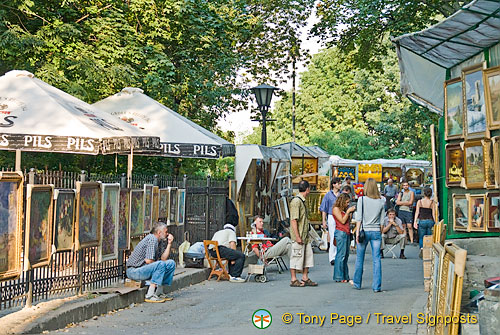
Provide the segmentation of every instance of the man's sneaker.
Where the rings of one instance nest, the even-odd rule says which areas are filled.
[[[155,294],[154,294],[150,296],[145,298],[145,302],[152,303],[162,303],[166,301],[167,300],[159,297]]]
[[[246,280],[240,277],[233,277],[231,276],[229,280],[230,282],[235,283],[244,283],[245,281]]]
[[[157,295],[160,299],[164,299],[165,301],[169,301],[173,300],[173,298],[168,296],[166,293],[162,293],[162,294]]]

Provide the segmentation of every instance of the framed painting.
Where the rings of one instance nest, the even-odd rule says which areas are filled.
[[[130,189],[122,188],[120,190],[119,208],[118,229],[118,250],[126,250],[130,248],[130,219],[129,215],[130,211]]]
[[[283,215],[283,213],[281,203],[279,199],[275,202],[276,207],[276,211],[278,218],[279,221],[284,221],[285,219]]]
[[[328,176],[318,176],[318,180],[317,191],[326,192],[328,192],[330,188],[329,183],[330,185],[330,177]]]
[[[350,177],[353,181],[355,180],[356,172],[356,167],[354,166],[332,166],[332,173],[333,177],[338,177],[343,180],[345,180],[345,178]]]
[[[443,246],[439,243],[433,243],[432,256],[432,269],[431,280],[432,284],[430,288],[428,299],[428,314],[432,315],[436,315],[438,302],[438,292],[440,276],[440,267],[444,256],[445,250]]]
[[[155,223],[158,221],[159,217],[159,187],[157,186],[153,186],[152,207],[152,222]]]
[[[500,193],[496,192],[492,192],[487,194],[486,199],[486,209],[487,215],[486,213],[487,223],[487,230],[489,231],[500,232]]]
[[[144,202],[144,190],[138,190],[134,189],[130,191],[130,234],[130,238],[141,235],[144,233],[144,208],[143,210]]]
[[[186,199],[186,190],[184,189],[178,189],[178,200],[177,219],[177,224],[182,226],[185,222]]]
[[[492,138],[493,150],[494,162],[495,180],[496,188],[500,188],[500,137],[496,137]]]
[[[462,179],[464,176],[464,162],[463,151],[460,144],[447,144],[446,147],[446,182],[447,186],[460,186]]]
[[[382,165],[380,164],[359,164],[358,167],[358,182],[365,182],[367,179],[372,178],[376,180],[374,181],[381,182],[382,180]]]
[[[463,195],[453,194],[453,231],[467,231],[469,224],[469,210],[468,195]]]
[[[167,189],[160,189],[159,192],[160,192],[159,197],[159,219],[167,219],[169,215],[169,190]]]
[[[283,220],[285,220],[289,218],[290,216],[289,211],[288,202],[286,197],[282,197],[279,199],[281,208],[283,212]]]
[[[465,164],[464,167],[465,184],[467,188],[484,188],[485,179],[484,164],[484,149],[483,144],[481,140],[477,140],[475,141],[465,142],[464,147]]]
[[[484,96],[483,73],[482,75],[483,64],[464,69],[462,73],[463,87],[463,104],[465,112],[464,124],[465,138],[467,139],[484,138],[489,138],[489,132],[486,111],[486,102]]]
[[[424,172],[422,169],[416,168],[411,168],[406,171],[405,176],[410,186],[415,187],[420,187],[422,184],[424,180]]]
[[[93,246],[98,246],[100,241],[101,223],[101,200],[102,196],[101,191],[101,183],[97,182],[76,182],[76,189],[77,209],[76,213],[75,242],[77,245],[77,249],[80,249]]]
[[[484,161],[485,181],[484,188],[496,188],[495,164],[494,151],[494,146],[492,142],[488,140],[483,140],[482,142],[483,144],[484,156]]]
[[[470,215],[468,231],[479,231],[483,232],[486,231],[486,225],[484,216],[485,212],[486,197],[484,194],[480,195],[472,195],[472,193],[469,197],[469,211]]]
[[[175,225],[177,221],[178,199],[178,191],[177,187],[170,187],[168,188],[169,192],[169,216],[167,221],[167,225]]]
[[[255,196],[255,184],[253,183],[245,182],[244,189],[244,197],[243,201],[244,207],[244,214],[247,215],[253,216],[254,211],[253,211]]]
[[[383,167],[382,170],[382,182],[386,183],[389,179],[392,179],[395,183],[399,183],[402,177],[402,169],[398,167]]]
[[[119,218],[120,185],[117,183],[115,184],[101,184],[102,190],[101,217],[101,241],[98,250],[98,261],[100,262],[108,260],[117,259],[118,255],[118,240]]]
[[[23,177],[21,173],[9,172],[0,172],[0,233],[0,280],[12,279],[18,277],[22,271],[21,264],[22,245],[23,189]]]
[[[500,129],[500,66],[488,69],[483,70],[483,77],[485,89],[485,94],[487,110],[487,115],[490,129]]]
[[[312,184],[317,184],[318,162],[318,158],[298,158],[294,157],[292,160],[292,174],[293,178],[292,182],[297,185],[301,180],[305,180]]]
[[[446,81],[444,84],[445,120],[445,134],[446,140],[454,139],[463,137],[464,117],[463,111],[462,84],[462,78],[456,78]]]
[[[54,232],[53,237],[54,245],[57,251],[73,250],[74,246],[74,237],[75,233],[74,229],[75,221],[75,201],[76,195],[74,190],[68,189],[56,189],[54,192]]]
[[[35,185],[27,184],[26,208],[25,243],[25,270],[32,268],[46,265],[49,263],[52,249],[53,197],[54,185]]]
[[[153,193],[153,185],[151,184],[145,184],[144,187],[144,203],[143,207],[144,211],[144,233],[148,233],[151,231],[152,225],[153,201],[152,203]]]

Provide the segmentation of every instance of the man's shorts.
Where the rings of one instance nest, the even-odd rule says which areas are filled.
[[[290,269],[301,270],[304,268],[310,268],[314,266],[313,252],[312,248],[311,243],[303,244],[298,243],[293,241],[292,243],[290,259]]]
[[[398,214],[398,216],[402,221],[403,224],[413,224],[413,217],[412,212],[404,211],[405,210],[400,210]]]

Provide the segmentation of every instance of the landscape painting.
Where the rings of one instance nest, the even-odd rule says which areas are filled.
[[[16,173],[8,173],[2,172],[0,175],[0,280],[12,279],[18,277],[21,272],[21,264],[22,218],[23,189],[22,177]]]
[[[101,215],[102,220],[101,223],[101,243],[99,244],[98,253],[99,262],[107,260],[116,259],[118,256],[118,232],[119,210],[119,206],[120,184],[102,184],[102,201],[101,206],[102,210]]]
[[[27,185],[26,214],[25,251],[25,269],[46,265],[49,263],[50,259],[52,243],[52,222],[53,194],[53,185]]]
[[[77,224],[75,241],[78,245],[78,249],[99,245],[101,228],[101,187],[99,182],[77,182]]]
[[[463,110],[462,87],[462,83],[461,78],[456,78],[445,83],[445,110],[446,116],[445,121],[446,135],[446,139],[450,139],[463,137]]]
[[[153,188],[152,205],[152,222],[154,223],[158,221],[159,215],[159,188],[158,186],[154,186]]]
[[[496,129],[500,128],[500,67],[497,67],[489,69],[483,71],[485,84],[486,94],[487,107],[488,115],[488,120],[490,125],[490,129]]]
[[[464,80],[464,85],[463,89],[464,93],[464,104],[466,112],[466,138],[473,138],[484,137],[489,134],[487,126],[487,117],[482,70],[482,66],[477,66],[463,72]]]
[[[160,189],[159,202],[159,218],[162,219],[166,219],[168,218],[169,200],[169,193],[168,189]]]
[[[143,208],[144,204],[144,190],[131,190],[130,195],[130,236],[133,237],[141,235],[144,233],[144,212]]]
[[[484,153],[483,146],[480,140],[475,142],[466,143],[465,150],[465,179],[467,188],[483,188],[485,180],[484,161]]]
[[[130,207],[130,189],[120,189],[119,211],[119,215],[118,242],[118,250],[124,250],[129,249],[130,233],[129,219]]]
[[[179,189],[178,192],[178,204],[177,223],[179,225],[183,225],[185,220],[185,208],[186,194],[186,190],[184,189]]]
[[[143,207],[144,211],[144,231],[145,233],[149,233],[152,227],[152,209],[153,185],[149,184],[145,184],[144,187],[144,203]]]
[[[54,214],[54,244],[57,251],[69,250],[73,249],[74,240],[75,206],[75,200],[76,196],[74,190],[66,189],[56,189],[54,192],[55,203]]]

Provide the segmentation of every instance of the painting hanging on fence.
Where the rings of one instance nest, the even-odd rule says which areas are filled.
[[[464,170],[463,163],[463,150],[459,144],[452,145],[446,145],[446,180],[447,186],[459,186],[464,176],[463,172]]]
[[[26,208],[25,245],[25,270],[35,267],[47,265],[49,262],[52,249],[52,226],[53,192],[54,188],[53,185],[27,185]]]
[[[169,208],[169,193],[168,189],[160,189],[159,204],[159,219],[166,220],[167,220],[168,216]]]
[[[75,203],[75,191],[70,189],[55,189],[54,194],[54,245],[57,251],[72,250],[74,245]]]
[[[130,189],[120,189],[119,212],[119,217],[118,222],[119,226],[118,231],[118,250],[124,250],[129,249],[130,245],[129,246],[130,236],[129,216],[130,210]]]
[[[500,128],[500,65],[483,71],[485,86],[485,93],[487,108],[487,112],[490,129],[496,129]]]
[[[167,221],[168,226],[169,225],[174,225],[176,224],[177,216],[177,209],[178,211],[177,204],[178,200],[177,191],[177,187],[169,187],[169,217]]]
[[[144,202],[144,190],[131,190],[130,195],[130,236],[133,237],[141,235],[144,233],[144,208],[143,210]]]
[[[486,227],[484,215],[485,211],[485,194],[481,195],[470,195],[469,200],[469,212],[470,214],[469,227],[468,231],[485,231]]]
[[[469,206],[468,202],[467,195],[461,195],[453,194],[453,231],[465,231],[468,229],[469,215]]]
[[[152,192],[153,190],[152,203],[152,222],[154,223],[158,221],[159,217],[159,188],[158,186],[154,186]]]
[[[144,231],[145,233],[149,233],[152,227],[152,199],[153,185],[151,184],[145,184],[144,187],[144,206],[143,204],[144,213],[143,218],[144,216]]]
[[[0,280],[12,279],[18,277],[21,272],[22,215],[23,200],[23,179],[21,174],[10,172],[0,172]]]
[[[487,213],[486,218],[487,216],[487,231],[500,231],[500,193],[487,193],[487,203],[486,207]]]
[[[484,165],[484,149],[481,141],[473,141],[469,142],[466,142],[464,151],[465,157],[465,167],[464,171],[465,179],[465,183],[467,188],[483,188],[485,180]]]
[[[77,198],[76,228],[75,243],[77,243],[77,249],[80,249],[93,246],[98,246],[100,239],[100,234],[101,230],[100,226],[101,222],[101,187],[99,182],[76,182]]]
[[[177,220],[177,224],[179,225],[183,225],[185,220],[185,214],[186,194],[186,190],[184,189],[178,189],[178,201]]]
[[[98,249],[98,262],[115,259],[118,257],[118,236],[119,206],[120,184],[116,183],[117,184],[101,184],[102,190],[101,217],[101,242]]]
[[[484,65],[478,65],[464,70],[462,73],[464,86],[463,89],[463,104],[465,111],[465,134],[467,139],[489,137],[489,132],[487,124],[486,102],[484,96],[484,89],[482,69]]]
[[[463,137],[463,110],[462,87],[462,82],[461,78],[454,78],[456,79],[449,80],[445,82],[445,87],[444,91],[445,97],[445,127],[446,131],[445,132],[446,140],[454,139]]]

